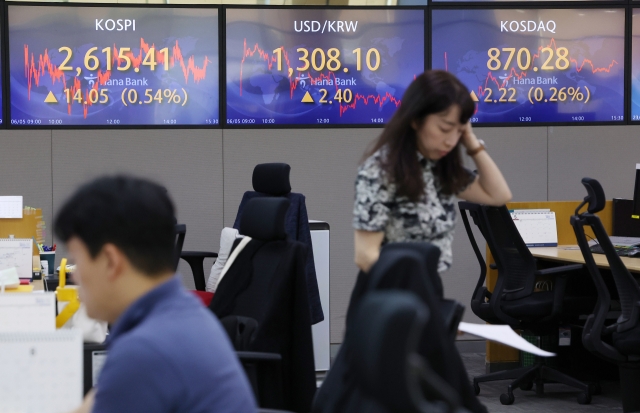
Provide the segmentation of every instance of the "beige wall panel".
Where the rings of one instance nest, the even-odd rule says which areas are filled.
[[[187,225],[184,249],[217,251],[223,219],[222,130],[155,130],[62,130],[53,132],[53,207],[56,212],[66,198],[83,182],[103,174],[128,173],[154,180],[166,186],[176,205],[178,221]],[[189,266],[181,259],[179,270],[187,287],[193,288],[193,280]],[[206,267],[210,268],[213,261],[207,260]]]
[[[252,189],[251,177],[255,164],[270,162],[284,162],[291,165],[291,183],[293,191],[304,194],[310,219],[327,221],[331,227],[330,254],[331,342],[338,343],[342,341],[346,309],[358,270],[353,262],[353,230],[351,224],[356,169],[365,148],[380,133],[379,129],[318,129],[292,130],[224,130],[225,201],[224,218],[225,225],[229,226],[233,224],[244,191]]]
[[[488,152],[501,170],[507,180],[513,194],[513,201],[540,200],[546,200],[547,192],[547,127],[542,127],[514,128],[478,128],[474,129],[477,136],[485,141]],[[473,251],[463,224],[462,220],[458,217],[453,245],[453,264],[451,269],[442,275],[446,296],[457,300],[466,306],[464,320],[470,322],[479,322],[479,318],[472,313],[470,306],[471,297],[480,273],[479,263]],[[484,253],[486,245],[481,235],[476,230],[475,234],[480,250]],[[471,161],[467,164],[470,168],[476,169]],[[471,221],[472,228],[475,227]]]
[[[586,191],[580,182],[583,177],[589,177],[600,180],[608,200],[616,197],[632,199],[635,176],[635,164],[640,162],[640,126],[606,126],[572,127],[549,127],[549,200],[578,200],[584,198]]]
[[[46,235],[47,243],[52,243],[51,223],[52,219],[52,190],[51,167],[51,131],[46,130],[13,131],[7,130],[0,130],[0,195],[23,195],[23,205],[38,208],[42,208],[44,219],[47,226]]]

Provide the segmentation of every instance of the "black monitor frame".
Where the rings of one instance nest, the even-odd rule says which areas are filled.
[[[430,61],[429,53],[430,51],[429,45],[430,33],[428,22],[429,15],[427,6],[401,6],[397,7],[379,6],[271,6],[249,5],[231,5],[223,7],[223,12],[220,25],[226,29],[226,10],[248,9],[255,10],[312,10],[316,9],[327,10],[411,10],[424,13],[423,20],[425,23],[423,43],[424,55],[424,67],[426,71],[429,67]],[[271,124],[228,124],[226,114],[226,97],[227,93],[226,74],[226,32],[225,30],[221,54],[224,58],[224,63],[222,59],[220,71],[225,73],[221,86],[222,95],[221,100],[224,104],[223,112],[221,107],[221,113],[224,113],[224,118],[220,117],[224,129],[348,129],[352,128],[365,129],[381,129],[385,124],[373,124],[369,123],[361,124]]]
[[[0,32],[2,47],[2,73],[3,122],[0,129],[24,130],[37,129],[51,130],[66,129],[227,129],[244,129],[261,128],[284,129],[294,128],[303,129],[383,128],[384,124],[342,125],[257,125],[253,126],[239,125],[226,125],[226,50],[225,17],[227,8],[241,8],[290,9],[301,8],[344,9],[344,6],[278,6],[197,4],[189,5],[85,3],[47,3],[0,0],[0,21],[2,25]],[[20,5],[36,7],[98,7],[137,8],[184,8],[205,9],[214,8],[218,9],[219,75],[219,125],[213,125],[38,125],[20,126],[10,125],[10,112],[9,67],[8,9],[9,5]],[[375,9],[409,9],[422,10],[425,14],[424,46],[425,68],[431,68],[431,32],[432,10],[457,8],[478,9],[553,9],[626,8],[624,81],[625,87],[624,106],[625,120],[618,121],[569,123],[486,123],[473,125],[474,127],[551,126],[615,125],[624,124],[639,125],[640,121],[631,121],[631,50],[632,32],[631,21],[633,10],[640,7],[640,0],[589,0],[567,1],[533,1],[529,2],[503,1],[437,1],[429,0],[429,4],[422,6],[374,7],[360,6],[347,8],[368,10]]]
[[[2,21],[1,35],[2,39],[3,101],[3,123],[5,128],[13,130],[29,130],[33,129],[46,130],[75,130],[89,129],[93,130],[128,129],[222,129],[222,115],[221,86],[222,75],[219,70],[218,77],[219,121],[218,125],[107,125],[24,125],[18,126],[12,125],[9,116],[11,111],[10,98],[11,94],[9,88],[10,81],[9,46],[9,20],[8,11],[10,6],[47,7],[91,7],[100,8],[175,9],[218,9],[218,39],[219,63],[223,56],[221,52],[223,29],[220,23],[220,17],[222,13],[222,5],[205,5],[195,4],[191,5],[157,4],[134,4],[90,3],[46,3],[18,1],[14,2],[2,1],[1,21]]]
[[[504,2],[432,2],[429,11],[429,26],[432,27],[433,17],[433,12],[439,10],[525,10],[548,9],[568,10],[589,9],[625,9],[624,48],[623,79],[624,88],[623,101],[623,111],[625,120],[619,121],[595,121],[573,122],[537,122],[533,123],[513,122],[474,123],[473,128],[492,127],[505,127],[572,126],[613,125],[621,125],[628,124],[630,110],[628,96],[630,57],[629,39],[630,31],[630,11],[624,2],[612,0],[608,1],[568,1],[528,2],[524,3]],[[432,53],[429,57],[429,68],[432,68]]]

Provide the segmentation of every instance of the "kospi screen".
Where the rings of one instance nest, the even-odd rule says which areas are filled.
[[[415,76],[424,71],[424,10],[340,9],[226,9],[226,125],[254,126],[283,125],[352,125],[381,124],[388,121],[400,103],[402,95]]]
[[[479,124],[618,122],[624,121],[624,47],[625,13],[623,9],[487,9],[457,10],[433,10],[432,67],[446,70],[458,76],[468,88],[477,107],[471,121]]]
[[[43,6],[9,5],[10,123],[16,126],[118,125],[217,125],[219,120],[218,17],[218,9]]]

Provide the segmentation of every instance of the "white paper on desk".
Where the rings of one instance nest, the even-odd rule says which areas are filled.
[[[6,293],[0,295],[0,333],[46,332],[52,332],[56,330],[55,317],[56,317],[55,306],[55,293],[34,294],[30,293]]]
[[[0,365],[2,369],[0,376],[0,413],[28,412],[47,413],[57,413],[70,411],[81,405],[83,392],[83,346],[80,332],[72,330],[32,333],[0,333]]]
[[[527,247],[549,247],[558,245],[557,229],[555,212],[550,211],[532,210],[512,210],[510,213],[514,223]]]
[[[555,353],[545,351],[535,346],[521,337],[507,325],[497,325],[479,324],[460,322],[458,328],[460,331],[503,344],[542,357],[552,357],[556,355]]]
[[[16,267],[19,278],[30,279],[32,278],[33,263],[33,239],[5,238],[0,238],[0,269],[5,269],[13,267]]]
[[[23,218],[23,196],[0,196],[0,218]]]

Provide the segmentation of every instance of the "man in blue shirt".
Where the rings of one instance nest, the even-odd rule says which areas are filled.
[[[73,277],[79,288],[80,298],[90,317],[108,322],[113,326],[107,342],[108,356],[95,388],[87,396],[76,412],[111,413],[213,412],[256,413],[255,401],[249,385],[226,334],[215,317],[191,294],[182,288],[179,278],[174,275],[175,214],[173,204],[162,186],[132,177],[117,176],[100,178],[81,187],[63,206],[55,221],[55,233],[66,245],[71,258],[76,265]]]

